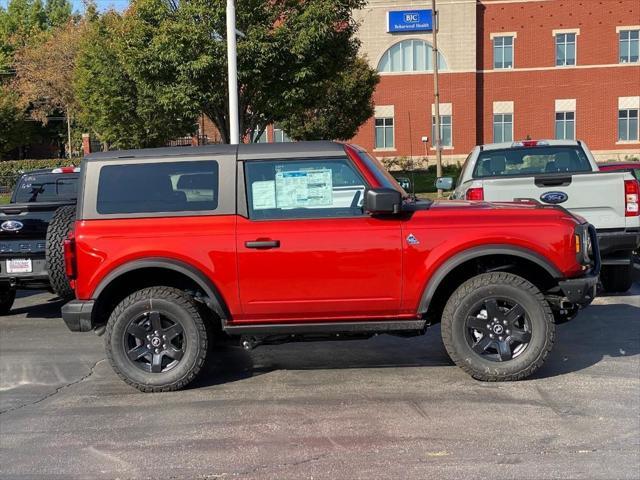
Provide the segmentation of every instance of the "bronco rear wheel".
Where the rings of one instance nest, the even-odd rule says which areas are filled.
[[[456,364],[476,379],[486,381],[506,381],[522,379],[530,375],[543,364],[554,342],[555,328],[552,311],[540,291],[532,284],[523,278],[510,273],[498,272],[478,275],[463,283],[450,297],[442,316],[442,335],[446,350]]]
[[[15,288],[4,288],[0,290],[0,315],[7,315],[10,311],[13,305],[15,299],[16,293]]]
[[[150,287],[136,292],[127,297],[115,308],[107,323],[105,343],[108,358],[115,372],[127,383],[144,392],[154,392],[180,390],[194,380],[202,368],[206,359],[208,341],[206,328],[197,306],[191,296],[180,290],[169,287]]]

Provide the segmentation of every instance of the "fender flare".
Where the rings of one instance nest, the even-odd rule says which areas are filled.
[[[422,314],[426,313],[429,305],[437,289],[448,274],[458,266],[470,260],[491,255],[508,255],[518,257],[532,262],[542,268],[554,278],[562,278],[562,274],[559,269],[547,259],[539,254],[526,249],[514,246],[502,245],[486,245],[465,250],[446,260],[435,272],[428,281],[423,291],[419,305],[418,312]]]
[[[108,273],[100,282],[94,291],[92,297],[97,300],[106,288],[123,275],[138,270],[149,268],[158,268],[170,270],[181,274],[189,278],[193,281],[202,289],[209,300],[206,305],[213,310],[221,319],[224,323],[229,317],[229,313],[225,303],[219,291],[212,281],[202,272],[189,264],[182,261],[169,258],[159,257],[151,257],[143,259],[130,261],[119,266]]]

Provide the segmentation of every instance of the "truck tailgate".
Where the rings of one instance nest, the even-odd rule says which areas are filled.
[[[598,229],[619,229],[638,225],[628,225],[625,216],[625,201],[624,180],[627,174],[623,172],[590,172],[588,173],[558,174],[546,174],[533,177],[483,178],[484,199],[488,201],[512,201],[516,198],[529,198],[545,202],[540,197],[549,192],[563,192],[568,196],[567,200],[558,204],[574,213],[583,217]]]

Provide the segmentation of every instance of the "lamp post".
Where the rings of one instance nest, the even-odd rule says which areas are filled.
[[[438,64],[437,32],[439,24],[439,15],[436,9],[436,0],[432,0],[433,32],[433,44],[432,55],[434,86],[434,111],[435,123],[434,140],[433,144],[436,151],[436,163],[437,177],[442,177],[441,135],[440,124],[439,95]],[[442,196],[442,190],[438,188],[438,197]]]
[[[228,64],[228,82],[229,116],[229,138],[230,144],[239,144],[239,125],[237,71],[236,19],[235,4],[235,0],[227,0],[226,17],[227,48]]]

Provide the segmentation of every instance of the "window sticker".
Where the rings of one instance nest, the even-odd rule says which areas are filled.
[[[275,181],[272,180],[268,181],[257,181],[252,183],[252,201],[254,210],[271,209],[276,207]]]
[[[276,202],[278,208],[298,208],[322,206],[331,206],[333,202],[333,198],[332,173],[331,169],[314,169],[310,170],[291,171],[277,172],[275,180]]]

